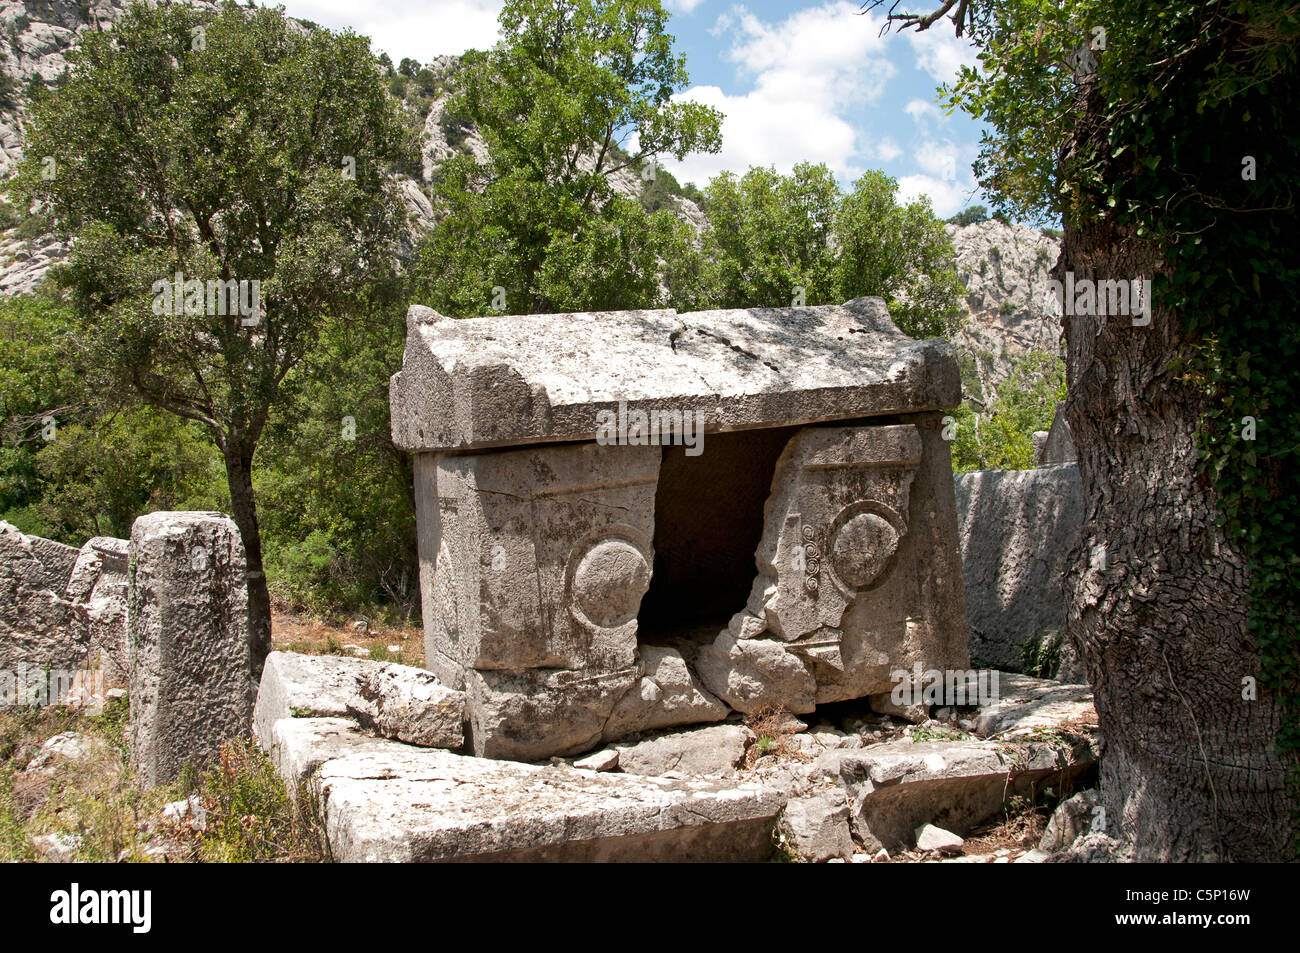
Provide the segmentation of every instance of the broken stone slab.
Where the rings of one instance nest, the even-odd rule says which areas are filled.
[[[854,849],[849,820],[849,807],[842,789],[834,786],[815,795],[791,799],[782,812],[778,824],[778,829],[789,847],[801,861],[820,864],[835,859],[847,860],[853,856]]]
[[[142,785],[162,785],[176,780],[187,763],[201,770],[217,757],[222,742],[249,736],[253,703],[248,633],[247,583],[243,542],[233,521],[219,513],[163,511],[144,515],[134,522],[130,539],[131,577],[127,615],[132,649],[130,686],[132,761]]]
[[[755,784],[653,778],[484,759],[362,736],[347,719],[279,719],[262,742],[293,791],[305,784],[319,800],[334,858],[342,862],[490,861],[758,861],[772,853],[772,831],[785,797]]]
[[[457,750],[465,746],[465,693],[444,688],[432,674],[412,667],[393,665],[382,669],[366,671],[359,679],[356,693],[348,703],[348,711],[358,718],[362,726],[382,736],[415,745]]]
[[[696,724],[720,721],[730,713],[730,708],[710,692],[688,666],[680,651],[674,648],[643,644],[639,651],[642,675],[638,684],[620,698],[605,724],[603,735],[606,739],[616,739],[638,731],[653,731],[684,724]]]
[[[1064,685],[1054,680],[1037,679],[1015,673],[999,672],[999,697],[997,701],[981,708],[976,715],[976,733],[984,737],[1016,738],[1021,736],[1073,727],[1076,731],[1086,727],[1095,727],[1098,721],[1091,690],[1088,685]]]
[[[916,828],[927,822],[964,836],[973,826],[997,813],[1008,797],[1033,793],[1046,785],[1067,782],[1094,765],[1097,756],[1087,739],[1064,743],[1032,742],[1007,744],[991,741],[955,742],[890,742],[856,750],[840,749],[828,751],[818,759],[817,768],[843,785],[850,799],[852,832],[871,852],[883,847],[893,852],[910,846]]]
[[[662,776],[671,772],[678,775],[722,775],[734,772],[744,759],[746,749],[754,740],[754,733],[742,725],[716,725],[709,727],[669,734],[631,744],[616,745],[619,767],[624,773],[651,776]]]
[[[891,691],[898,669],[920,659],[926,668],[957,670],[969,665],[959,562],[952,531],[955,521],[948,448],[933,419],[915,418],[913,423],[879,426],[825,426],[800,430],[789,441],[777,463],[755,560],[758,573],[745,607],[695,660],[704,686],[736,710],[748,713],[770,707],[805,714],[818,705]]]
[[[544,442],[594,440],[607,416],[691,409],[711,432],[951,408],[960,401],[960,383],[952,345],[937,339],[915,341],[896,329],[881,298],[857,298],[843,305],[707,311],[682,314],[669,310],[512,316],[452,320],[420,305],[409,308],[403,369],[392,378],[390,392],[393,442],[407,452],[457,451]]]
[[[1077,464],[1064,465],[1025,471],[992,470],[955,474],[957,526],[972,656],[979,664],[1014,670],[1021,667],[1024,647],[1065,631],[1064,574],[1078,542],[1083,515],[1082,489]]]
[[[1064,401],[1057,403],[1051,425],[1043,441],[1041,450],[1036,447],[1036,460],[1039,467],[1073,463],[1077,463],[1077,452],[1069,425],[1064,416]]]
[[[126,622],[128,591],[129,541],[110,537],[94,537],[86,542],[77,553],[66,589],[66,598],[71,608],[71,623],[78,632],[77,639],[88,646],[88,662],[102,672],[104,688],[129,688],[129,669],[130,649]]]
[[[266,660],[254,711],[254,725],[259,737],[268,736],[274,723],[282,718],[349,717],[374,733],[413,744],[459,750],[464,746],[465,694],[442,687],[431,673],[408,665],[337,656],[312,656],[286,652],[272,652]]]
[[[619,761],[619,751],[612,749],[606,749],[574,761],[573,766],[578,769],[602,772],[611,771],[618,767]]]

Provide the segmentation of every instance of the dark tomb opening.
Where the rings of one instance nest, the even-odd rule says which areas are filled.
[[[656,492],[653,577],[638,614],[638,641],[645,643],[667,643],[684,636],[696,641],[711,640],[736,612],[744,608],[756,575],[755,552],[763,532],[764,512],[778,458],[798,426],[705,434],[700,455],[688,457],[683,446],[665,446]]]

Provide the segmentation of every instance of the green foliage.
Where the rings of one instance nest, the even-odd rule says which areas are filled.
[[[807,305],[838,303],[857,297],[876,294],[884,298],[897,325],[909,334],[920,337],[952,335],[959,325],[961,285],[952,266],[952,245],[925,200],[902,206],[896,201],[897,181],[879,172],[869,172],[857,181],[849,195],[842,195],[828,167],[802,163],[788,177],[766,168],[752,168],[742,178],[726,172],[714,178],[704,192],[709,225],[704,241],[700,304],[712,307],[789,306],[801,291]]]
[[[285,400],[288,377],[314,349],[326,320],[341,315],[368,320],[394,290],[393,264],[405,213],[390,170],[414,155],[414,140],[398,104],[388,94],[366,39],[349,32],[298,31],[280,11],[223,6],[216,14],[183,5],[148,6],[132,4],[111,32],[85,32],[69,56],[72,71],[58,93],[34,105],[18,184],[22,200],[44,202],[56,231],[70,240],[68,261],[51,273],[76,316],[76,338],[87,359],[116,388],[203,428],[225,462],[231,513],[243,536],[250,572],[250,619],[255,653],[269,646],[269,610],[252,481],[253,460],[272,411]],[[169,307],[169,283],[176,274],[192,282],[245,282],[242,305],[253,305],[251,285],[257,281],[260,312],[243,312],[187,288],[184,307]]]
[[[657,0],[577,0],[560,4],[538,0],[513,0],[500,13],[502,40],[489,52],[467,52],[455,77],[448,113],[472,123],[487,144],[490,160],[485,170],[467,156],[454,157],[443,167],[434,198],[447,214],[422,249],[418,297],[447,315],[468,316],[503,310],[515,313],[645,307],[658,303],[660,262],[676,257],[689,241],[688,228],[663,210],[648,215],[639,203],[614,193],[608,177],[621,169],[639,170],[656,156],[718,150],[720,115],[713,109],[671,98],[688,83],[683,59],[672,53],[672,38],[664,32],[667,15]],[[635,136],[636,154],[624,154],[621,147]]]
[[[234,740],[223,744],[219,761],[203,776],[202,799],[207,812],[207,829],[201,837],[200,858],[208,862],[224,863],[275,860],[323,860],[328,858],[328,843],[324,835],[318,804],[306,789],[300,791],[297,800],[292,799],[272,764],[260,748],[248,741]]]
[[[990,469],[1032,469],[1035,465],[1032,436],[1033,432],[1050,429],[1057,403],[1066,397],[1065,364],[1057,355],[1037,351],[1030,352],[1013,365],[1007,380],[998,389],[994,399],[983,415],[967,402],[954,413],[956,432],[952,447],[954,472]]]
[[[1058,632],[1048,632],[1040,641],[1028,641],[1022,645],[1020,654],[1021,670],[1024,674],[1037,678],[1054,678],[1060,667],[1060,653],[1062,645],[1062,635]]]

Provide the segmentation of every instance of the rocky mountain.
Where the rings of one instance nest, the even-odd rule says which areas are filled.
[[[953,242],[957,272],[967,289],[965,326],[954,342],[963,350],[963,383],[965,395],[984,404],[1008,376],[1013,365],[1031,351],[1059,353],[1061,328],[1059,307],[1053,299],[1045,299],[1045,284],[1060,252],[1059,241],[1040,230],[990,219],[970,226],[946,225],[946,229]]]

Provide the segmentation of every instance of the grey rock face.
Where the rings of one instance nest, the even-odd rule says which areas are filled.
[[[186,762],[202,769],[217,756],[221,742],[249,735],[253,704],[248,637],[248,615],[244,549],[237,528],[229,518],[219,513],[159,512],[140,517],[131,528],[130,556],[133,567],[128,606],[128,623],[132,647],[130,703],[131,709],[132,760],[144,785],[166,784],[178,778]]]
[[[971,633],[971,655],[980,663],[1000,668],[1019,668],[1024,644],[1040,642],[1049,632],[1063,633],[1065,621],[1064,574],[1069,559],[1084,557],[1075,551],[1083,515],[1082,489],[1076,464],[1068,464],[1029,471],[982,471],[955,475],[958,538],[961,551],[967,615]]]
[[[1078,840],[1091,831],[1095,822],[1099,820],[1097,811],[1100,800],[1098,789],[1093,788],[1079,792],[1057,806],[1039,842],[1039,849],[1051,853],[1068,849]]]
[[[765,859],[772,851],[771,831],[786,798],[759,785],[697,780],[672,780],[476,758],[365,737],[344,719],[286,719],[275,722],[270,735],[261,739],[292,790],[305,782],[319,798],[335,860],[347,862],[485,861],[752,861]]]

